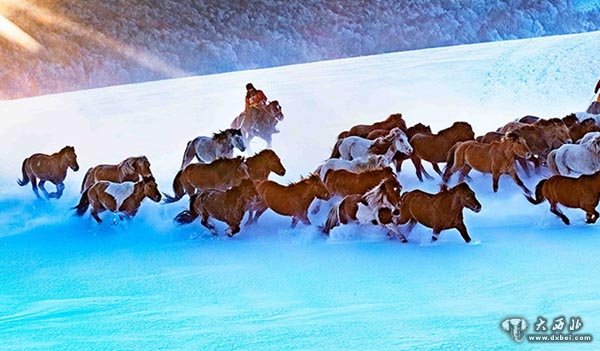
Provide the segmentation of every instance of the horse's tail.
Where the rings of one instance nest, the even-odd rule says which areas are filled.
[[[534,198],[530,195],[525,194],[525,196],[529,202],[535,205],[542,203],[545,199],[545,198],[542,192],[543,188],[544,185],[547,180],[548,179],[543,179],[536,185],[535,194],[535,198]]]
[[[80,216],[84,215],[87,210],[90,203],[88,194],[89,192],[89,188],[85,189],[81,195],[81,197],[79,203],[72,209],[75,209],[78,216]]]
[[[185,210],[179,213],[179,214],[173,219],[180,224],[188,224],[194,221],[200,215],[196,212],[194,204],[199,195],[200,194],[195,194],[191,196],[190,201],[189,210]]]
[[[556,150],[552,150],[548,155],[546,160],[547,166],[552,173],[557,175],[560,174],[556,162],[556,155],[557,151]]]
[[[193,159],[196,155],[195,145],[194,140],[190,140],[187,144],[186,148],[184,152],[181,168],[182,169],[186,167]]]
[[[85,174],[82,183],[80,193],[83,193],[86,189],[86,184],[88,180],[88,179],[91,175],[93,168],[89,168]]]
[[[339,150],[339,148],[343,140],[344,139],[338,139],[335,144],[332,151],[330,158],[341,158],[341,154]]]
[[[326,220],[324,224],[324,225],[319,227],[322,232],[326,235],[330,235],[329,234],[331,230],[332,229],[340,224],[339,215],[339,207],[340,209],[341,202],[332,207],[329,212]]]
[[[22,179],[17,179],[17,182],[19,186],[24,186],[29,183],[30,180],[28,175],[27,174],[26,170],[26,166],[28,159],[27,157],[23,162],[22,165]]]
[[[183,170],[179,170],[174,179],[173,183],[173,187],[174,195],[172,196],[165,193],[163,193],[164,197],[165,197],[164,202],[167,203],[172,203],[180,200],[183,196],[185,192],[183,187],[183,183],[182,178]]]
[[[443,183],[447,183],[449,179],[452,175],[452,170],[454,166],[456,159],[456,154],[455,156],[456,150],[457,148],[460,143],[455,143],[450,149],[448,152],[447,160],[442,179],[443,179]]]

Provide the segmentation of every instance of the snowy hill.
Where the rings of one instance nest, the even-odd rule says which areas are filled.
[[[518,314],[533,321],[537,316],[582,316],[588,334],[600,331],[597,272],[600,237],[596,226],[585,225],[583,212],[565,211],[574,224],[568,228],[548,212],[547,205],[530,206],[510,179],[501,179],[499,194],[491,193],[491,177],[474,173],[473,186],[484,209],[479,213],[464,212],[468,229],[480,245],[465,245],[456,232],[444,232],[438,245],[419,245],[428,240],[429,230],[418,226],[407,245],[388,240],[377,229],[337,228],[327,240],[313,226],[289,230],[289,220],[268,212],[257,226],[243,230],[235,239],[213,238],[197,224],[175,227],[172,217],[188,205],[183,201],[169,206],[145,202],[137,218],[127,224],[97,226],[89,217],[75,218],[69,208],[75,204],[84,170],[98,163],[115,163],[129,155],[148,155],[161,190],[169,191],[188,139],[224,128],[243,109],[243,85],[250,81],[282,104],[285,116],[272,145],[288,170],[286,177],[271,177],[280,183],[295,180],[313,170],[328,154],[338,132],[352,125],[382,119],[391,113],[402,112],[409,124],[423,122],[437,131],[458,119],[470,122],[478,135],[522,115],[559,116],[585,109],[598,76],[600,32],[574,35],[433,49],[199,77],[194,77],[0,102],[1,127],[0,149],[5,150],[0,165],[0,273],[0,346],[9,349],[211,349],[257,350],[310,349],[417,349],[448,350],[511,349],[514,343],[498,327],[504,317]],[[53,152],[68,144],[76,146],[81,171],[68,174],[65,197],[59,201],[36,201],[30,189],[16,186],[22,159],[34,152]],[[405,189],[437,190],[438,180],[419,184],[408,164],[399,177]],[[321,224],[324,210],[312,220]],[[263,145],[258,141],[251,146],[258,151]],[[531,188],[538,178],[525,180]]]

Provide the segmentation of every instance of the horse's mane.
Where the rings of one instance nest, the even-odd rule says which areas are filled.
[[[241,136],[241,132],[239,129],[231,128],[227,128],[229,129],[221,130],[218,132],[213,134],[212,138],[215,140],[226,138],[230,136],[234,136],[237,135]]]
[[[363,198],[366,200],[369,205],[383,205],[384,203],[384,198],[386,195],[383,189],[386,187],[382,186],[388,181],[388,179],[384,179],[377,185],[365,193]]]
[[[466,122],[463,121],[453,122],[452,126],[446,128],[439,131],[438,134],[438,135],[442,135],[452,131],[456,129],[467,129],[472,130],[472,128],[470,124]]]
[[[371,146],[367,150],[373,153],[380,154],[381,154],[385,153],[392,145],[394,143],[395,139],[394,135],[387,134],[386,136],[375,139]]]

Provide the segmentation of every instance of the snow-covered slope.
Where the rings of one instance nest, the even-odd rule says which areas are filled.
[[[388,240],[377,229],[336,228],[329,239],[322,238],[314,226],[289,230],[289,220],[268,212],[257,226],[243,230],[235,239],[213,238],[197,224],[181,227],[172,224],[173,215],[187,206],[184,200],[171,206],[145,202],[137,218],[127,224],[97,226],[90,218],[73,218],[72,210],[85,169],[97,163],[114,163],[130,155],[147,154],[162,191],[169,191],[187,140],[226,127],[242,108],[244,84],[251,81],[283,105],[285,116],[273,145],[288,170],[287,176],[271,178],[281,182],[293,181],[313,170],[328,154],[338,132],[354,124],[380,120],[391,113],[402,112],[410,125],[421,121],[438,131],[456,120],[468,120],[479,134],[522,115],[559,116],[585,109],[598,76],[600,33],[443,48],[132,85],[1,102],[0,172],[0,349],[237,349],[252,350],[313,349],[413,349],[449,350],[512,349],[513,343],[499,328],[500,320],[512,314],[529,318],[579,315],[584,319],[586,333],[600,330],[597,272],[600,237],[596,226],[584,225],[582,212],[566,211],[574,224],[568,228],[547,211],[547,205],[530,206],[510,180],[501,179],[499,194],[492,194],[490,176],[474,174],[473,186],[484,208],[479,214],[465,213],[468,229],[480,245],[464,245],[456,232],[443,233],[440,245],[418,245],[429,238],[429,230],[417,227],[407,246]],[[22,159],[34,152],[53,152],[67,144],[76,146],[81,170],[68,176],[66,195],[59,201],[36,201],[30,189],[16,186]],[[408,164],[399,177],[406,189],[437,190],[438,181],[419,184]],[[315,223],[323,222],[323,213],[312,218]],[[527,179],[528,186],[533,187],[538,179]],[[258,151],[263,145],[258,141],[251,146]]]

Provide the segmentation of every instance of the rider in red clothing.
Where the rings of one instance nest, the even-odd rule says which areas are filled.
[[[258,109],[263,110],[267,103],[267,98],[265,94],[264,94],[262,90],[258,90],[254,87],[252,83],[248,83],[246,86],[247,91],[245,99],[245,110],[247,114],[251,109]]]

